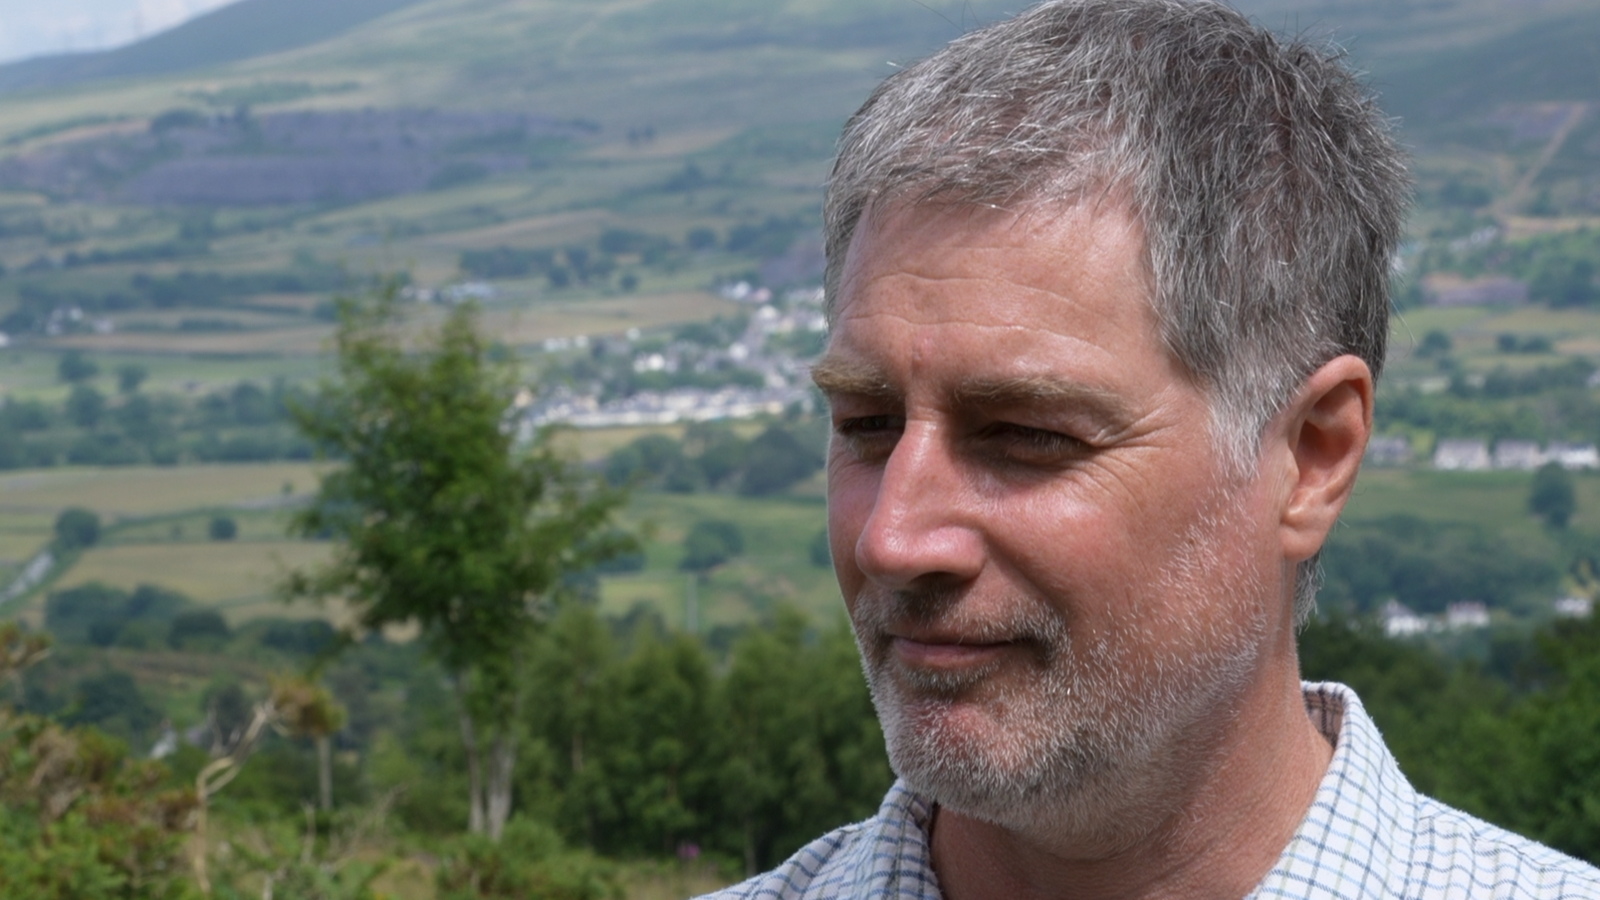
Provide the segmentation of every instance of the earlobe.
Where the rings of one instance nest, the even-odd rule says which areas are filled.
[[[1346,354],[1324,364],[1303,383],[1302,388],[1286,413],[1284,437],[1290,464],[1280,524],[1285,559],[1295,562],[1309,558],[1320,549],[1354,486],[1372,427],[1374,388],[1371,372],[1363,360]]]

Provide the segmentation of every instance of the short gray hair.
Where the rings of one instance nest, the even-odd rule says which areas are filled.
[[[1313,371],[1337,355],[1355,354],[1378,376],[1387,343],[1390,268],[1411,191],[1404,156],[1386,120],[1335,49],[1273,35],[1215,0],[1047,0],[1018,16],[968,34],[882,83],[845,126],[825,203],[826,285],[831,310],[852,236],[870,205],[887,202],[1007,207],[1057,200],[1076,201],[1093,191],[1125,195],[1145,232],[1154,303],[1167,349],[1211,399],[1214,429],[1223,457],[1242,475],[1255,459],[1263,429]],[[1315,559],[1303,564],[1297,580],[1297,615],[1306,617],[1315,599]]]

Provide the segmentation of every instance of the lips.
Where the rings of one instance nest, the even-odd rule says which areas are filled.
[[[1016,645],[1010,642],[969,642],[925,636],[907,637],[896,636],[891,638],[892,652],[900,663],[913,668],[943,670],[956,670],[987,666]]]

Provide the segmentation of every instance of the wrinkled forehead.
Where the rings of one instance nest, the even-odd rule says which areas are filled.
[[[1003,303],[1013,325],[1038,324],[1058,315],[1050,298],[1060,274],[1085,268],[1087,261],[1115,259],[1113,268],[1124,276],[1119,283],[1137,287],[1114,292],[1114,303],[1127,315],[1116,317],[1114,326],[1155,344],[1175,378],[1201,391],[1215,408],[1215,391],[1191,372],[1174,348],[1171,324],[1158,297],[1145,230],[1125,191],[1100,190],[1003,206],[970,203],[890,202],[870,205],[859,220],[827,300],[830,329],[835,335],[868,283],[894,271],[903,257],[915,257],[923,269],[920,275],[955,280],[1010,282],[1026,287],[1032,278],[1040,306],[1018,308],[1015,296],[980,292],[964,294],[965,301],[985,308],[973,311],[998,314]],[[980,254],[962,252],[975,245],[997,252]],[[1110,321],[1104,306],[1092,316]],[[1015,266],[1018,258],[1043,265]]]
[[[825,298],[825,312],[831,324],[836,318],[842,298],[848,295],[848,279],[864,267],[863,254],[887,242],[867,238],[925,239],[934,232],[961,232],[1004,240],[1016,246],[1031,245],[1040,252],[1050,252],[1061,237],[1050,226],[1068,219],[1085,223],[1116,223],[1117,227],[1137,230],[1137,261],[1153,288],[1148,247],[1141,222],[1125,189],[1084,186],[1064,174],[1052,189],[1002,203],[964,197],[932,196],[910,189],[873,199],[865,208],[852,229],[849,244],[835,251],[843,258],[829,260],[829,268],[836,273]]]

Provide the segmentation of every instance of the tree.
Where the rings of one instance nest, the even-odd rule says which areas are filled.
[[[296,514],[292,527],[298,534],[332,536],[337,543],[333,559],[321,568],[295,573],[285,586],[290,596],[346,598],[367,630],[408,622],[419,626],[426,647],[453,677],[468,771],[470,829],[497,838],[509,815],[517,736],[515,712],[528,680],[523,676],[530,639],[562,595],[562,579],[632,546],[610,522],[623,495],[595,482],[553,446],[549,430],[539,431],[525,447],[511,418],[517,385],[513,361],[492,355],[472,303],[453,307],[437,330],[419,337],[402,327],[395,285],[368,298],[340,300],[336,337],[337,373],[309,404],[293,410],[295,421],[322,453],[343,463],[323,477],[314,503]]]
[[[100,530],[99,516],[92,511],[81,507],[72,507],[60,512],[54,525],[57,547],[67,551],[86,548],[97,542]]]
[[[1529,287],[1529,295],[1533,300],[1546,303],[1553,307],[1581,307],[1593,304],[1600,294],[1594,283],[1595,273],[1594,263],[1587,259],[1558,256],[1542,260],[1533,274]]]
[[[1453,341],[1447,332],[1439,329],[1432,329],[1425,334],[1418,348],[1419,355],[1426,357],[1436,357],[1448,355],[1453,350]]]
[[[743,552],[744,544],[742,531],[736,523],[724,520],[702,520],[693,525],[685,540],[685,553],[679,569],[704,575],[712,569]]]
[[[106,404],[104,396],[92,386],[80,383],[74,386],[66,402],[66,409],[69,419],[76,425],[82,428],[89,429],[96,427],[105,413]]]
[[[1576,509],[1576,494],[1572,476],[1559,463],[1551,462],[1542,466],[1535,474],[1528,502],[1530,511],[1543,518],[1550,527],[1564,529]]]
[[[218,515],[211,518],[208,525],[208,534],[212,540],[221,541],[229,541],[237,538],[238,528],[237,521],[230,517],[222,515]]]
[[[748,463],[739,486],[739,493],[748,496],[767,496],[779,493],[809,477],[823,466],[822,453],[802,443],[791,433],[777,425],[771,425],[751,442],[748,454]]]
[[[58,362],[58,376],[62,382],[77,384],[96,377],[99,373],[99,366],[81,351],[73,350],[65,353]]]
[[[232,630],[221,613],[213,609],[201,609],[183,612],[173,618],[169,627],[168,643],[172,648],[181,649],[194,645],[214,647],[232,636]]]
[[[315,744],[318,760],[319,807],[324,811],[332,811],[332,736],[344,727],[348,714],[327,688],[303,677],[281,681],[277,686],[277,692],[289,702],[285,704],[284,727],[292,735],[311,738]]]
[[[118,367],[117,372],[119,391],[124,394],[132,394],[137,392],[149,375],[147,368],[139,364],[129,363]]]

